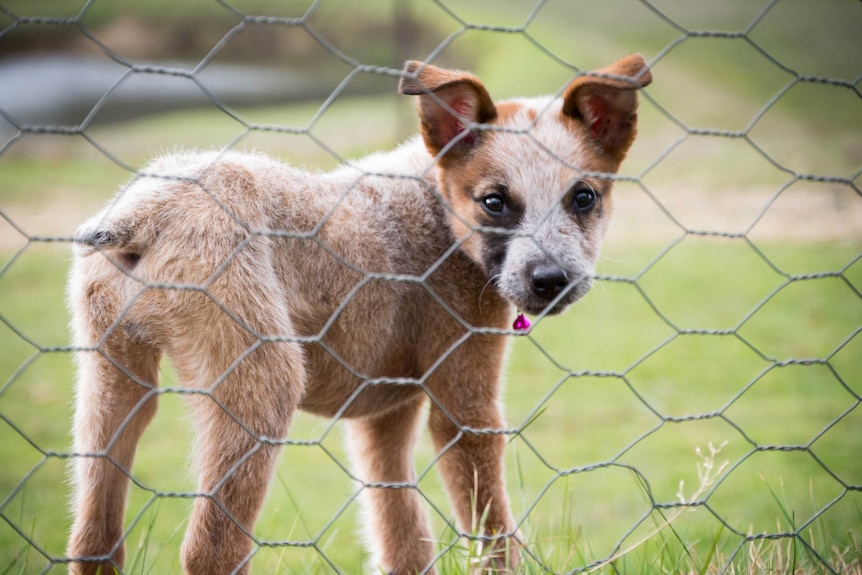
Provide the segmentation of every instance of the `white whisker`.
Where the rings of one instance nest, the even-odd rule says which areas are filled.
[[[481,314],[482,308],[482,298],[486,290],[495,280],[500,278],[502,274],[497,274],[488,278],[488,280],[485,284],[480,292],[479,297],[479,310]]]

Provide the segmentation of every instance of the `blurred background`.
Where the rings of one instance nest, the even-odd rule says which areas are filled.
[[[411,99],[396,96],[397,72],[407,58],[474,71],[495,99],[559,93],[578,72],[604,66],[631,52],[644,53],[656,81],[641,95],[639,138],[624,165],[596,286],[587,298],[561,317],[542,319],[529,336],[514,338],[507,380],[507,417],[514,432],[507,457],[510,493],[530,551],[526,573],[597,571],[610,573],[825,572],[859,573],[862,471],[862,261],[862,3],[855,0],[689,2],[681,0],[474,0],[166,1],[0,0],[0,573],[62,573],[69,518],[66,477],[73,376],[63,293],[73,231],[154,156],[186,148],[259,150],[312,170],[323,170],[393,146],[416,131]],[[256,573],[359,573],[368,558],[358,541],[357,486],[348,473],[340,425],[303,415],[294,426],[256,534],[260,543],[253,562]],[[195,484],[188,460],[190,431],[181,394],[167,392],[139,451],[127,520],[128,573],[179,573],[178,552]],[[475,551],[457,538],[427,440],[419,449],[420,486],[439,534],[440,572],[461,574]],[[166,362],[163,387],[180,385]]]

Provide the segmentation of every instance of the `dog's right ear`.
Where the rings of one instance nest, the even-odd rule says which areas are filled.
[[[497,118],[497,111],[484,85],[474,75],[464,72],[444,69],[416,61],[407,61],[399,85],[400,94],[418,96],[418,112],[420,116],[422,135],[429,152],[435,157],[442,152],[444,160],[461,156],[478,143],[481,134],[468,128],[470,124],[486,124]]]
[[[565,89],[563,96],[563,113],[567,116],[583,122],[587,128],[591,139],[607,152],[624,155],[635,138],[636,131],[638,99],[636,91],[650,84],[653,78],[648,65],[641,54],[632,54],[607,67],[580,75]]]

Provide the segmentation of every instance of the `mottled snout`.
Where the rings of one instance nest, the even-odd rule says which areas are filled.
[[[532,314],[556,314],[561,312],[588,292],[592,285],[592,273],[586,271],[579,265],[562,266],[550,259],[543,259],[526,265],[521,272],[502,276],[500,282],[502,290],[506,295],[519,309]]]
[[[580,231],[571,227],[564,233],[559,232],[557,226],[544,225],[533,231],[526,237],[514,238],[508,242],[505,257],[494,279],[502,294],[519,309],[530,314],[556,314],[561,312],[588,292],[592,284],[594,261],[585,251],[582,245],[586,240]]]

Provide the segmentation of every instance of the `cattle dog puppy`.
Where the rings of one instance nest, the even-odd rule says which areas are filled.
[[[111,573],[124,566],[124,512],[136,445],[157,408],[160,359],[170,357],[188,400],[196,429],[195,459],[200,479],[180,557],[188,574],[246,574],[256,545],[254,526],[293,414],[298,409],[346,421],[356,480],[361,484],[365,521],[376,571],[401,575],[435,572],[436,548],[417,483],[411,452],[425,415],[459,531],[483,540],[483,571],[517,572],[524,543],[510,509],[504,478],[505,425],[499,400],[501,372],[514,314],[555,315],[588,292],[611,211],[613,178],[636,135],[637,90],[652,80],[642,56],[634,54],[596,72],[578,74],[557,96],[494,102],[476,76],[411,60],[400,74],[400,93],[415,96],[422,133],[390,152],[375,154],[327,173],[311,173],[261,155],[233,152],[179,153],[157,159],[136,175],[107,207],[77,230],[69,290],[78,372],[74,426],[74,521],[68,551],[72,574]]]

